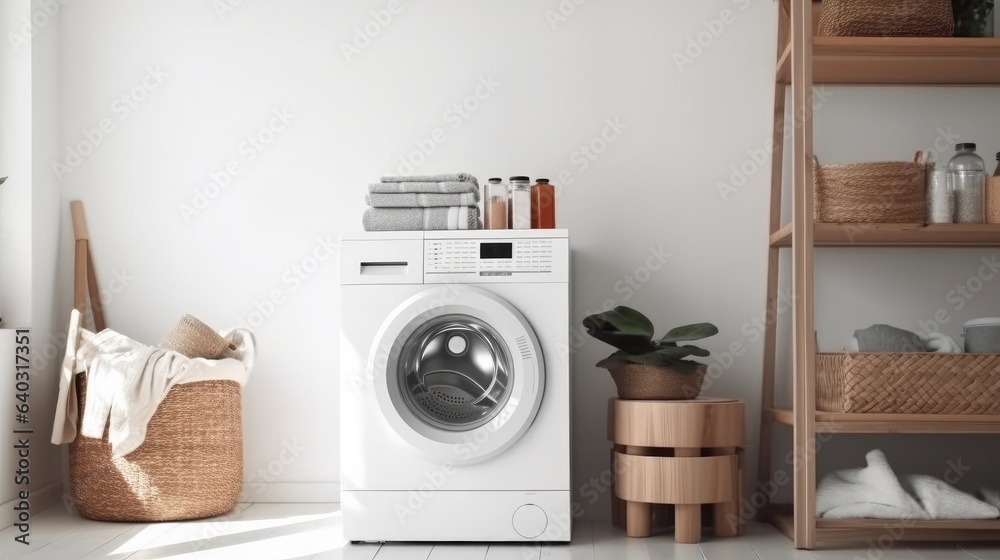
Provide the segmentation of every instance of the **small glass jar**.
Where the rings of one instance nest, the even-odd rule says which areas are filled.
[[[930,162],[927,172],[927,222],[933,224],[953,223],[955,218],[955,197],[950,185],[948,168]]]
[[[508,197],[509,199],[508,186],[499,178],[490,178],[488,182],[484,187],[484,229],[508,229]]]
[[[985,165],[982,159],[975,153],[976,143],[963,143],[956,146],[956,155],[952,157],[948,164],[949,183],[955,195],[956,215],[956,223],[983,223],[985,219]]]
[[[531,229],[531,206],[529,180],[528,176],[511,176],[510,181],[509,216],[509,220],[508,224],[510,229]]]
[[[555,228],[555,190],[554,186],[550,184],[548,178],[539,178],[534,185],[531,186],[531,229],[551,229]]]

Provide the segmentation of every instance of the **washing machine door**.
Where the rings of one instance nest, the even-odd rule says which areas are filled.
[[[430,288],[409,298],[393,311],[378,332],[368,361],[380,409],[390,426],[408,443],[437,460],[471,463],[496,455],[515,443],[530,426],[540,407],[544,386],[544,364],[538,341],[525,317],[508,302],[491,292],[471,286],[451,284]]]

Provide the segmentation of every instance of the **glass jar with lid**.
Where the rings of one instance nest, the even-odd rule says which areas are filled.
[[[531,186],[531,229],[551,229],[555,228],[555,189],[553,185],[549,183],[549,179],[545,178],[539,178],[534,185]]]
[[[956,153],[951,159],[948,164],[949,183],[955,197],[956,223],[983,223],[985,219],[985,166],[982,158],[975,153],[976,149],[976,143],[964,143],[956,145]]]
[[[499,178],[490,178],[484,188],[484,229],[508,229],[508,197],[509,199],[508,186]]]
[[[510,181],[509,216],[508,222],[510,229],[531,229],[531,208],[530,189],[529,185],[530,179],[526,176],[511,176]]]

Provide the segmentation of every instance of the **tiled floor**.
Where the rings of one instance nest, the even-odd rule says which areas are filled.
[[[676,545],[668,534],[644,539],[628,539],[621,531],[601,522],[577,522],[571,544],[557,545],[394,544],[350,545],[343,540],[338,504],[243,504],[230,514],[212,519],[179,523],[139,524],[94,522],[71,515],[61,508],[53,508],[32,517],[30,547],[13,542],[15,528],[0,531],[0,560],[45,560],[238,559],[253,560],[257,559],[456,560],[529,560],[534,559],[585,560],[794,560],[1000,560],[1000,544],[981,545],[898,546],[889,550],[845,549],[810,551],[796,551],[788,540],[768,525],[752,524],[745,537],[734,539],[713,539],[709,537],[699,545]]]

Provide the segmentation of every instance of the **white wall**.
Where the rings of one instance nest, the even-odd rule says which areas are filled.
[[[660,329],[688,322],[713,321],[722,333],[705,343],[721,361],[734,343],[744,348],[706,392],[748,400],[751,466],[756,464],[761,345],[743,326],[763,311],[768,168],[765,163],[725,199],[716,187],[769,138],[776,3],[729,0],[696,2],[445,1],[286,2],[93,0],[68,4],[60,22],[60,146],[62,205],[77,197],[86,203],[97,269],[111,326],[141,340],[156,342],[185,311],[221,328],[266,315],[257,329],[261,360],[244,397],[247,479],[288,485],[338,481],[337,271],[332,257],[298,286],[285,281],[286,273],[310,257],[320,241],[359,228],[366,184],[411,158],[418,173],[469,171],[479,176],[547,175],[560,185],[559,222],[570,229],[574,254],[574,324],[609,300],[649,312]],[[970,138],[1000,148],[996,124],[985,119],[996,90],[893,91],[838,92],[821,112],[817,151],[830,162],[874,156],[900,158],[933,140],[935,127],[953,122]],[[956,277],[965,278],[982,251],[937,255],[899,250],[859,256],[836,253],[818,268],[835,273],[820,286],[821,344],[877,320],[911,322],[937,305]],[[592,366],[611,349],[578,333],[574,364],[574,472],[578,489],[608,469],[603,410],[614,389],[608,374]],[[60,311],[69,310],[71,247],[63,214],[60,256]],[[886,285],[898,267],[914,288],[909,294],[870,295],[872,285]],[[992,285],[980,300],[983,314],[997,314],[998,292]],[[658,271],[642,271],[651,250],[671,254]],[[607,517],[607,493],[595,505],[581,498],[590,518]],[[251,134],[274,140],[258,153],[243,145]],[[286,445],[304,449],[290,465],[276,462]],[[839,455],[854,462],[867,443],[854,441]],[[591,161],[579,149],[592,143],[603,152]],[[77,162],[66,147],[81,147],[87,154]],[[287,125],[271,118],[275,111],[291,113]],[[458,118],[453,105],[465,103],[470,110]],[[859,274],[880,269],[874,284]],[[283,304],[263,303],[278,290]],[[240,4],[220,14],[218,5]],[[616,136],[607,123],[621,122]],[[700,37],[708,47],[690,47]]]

